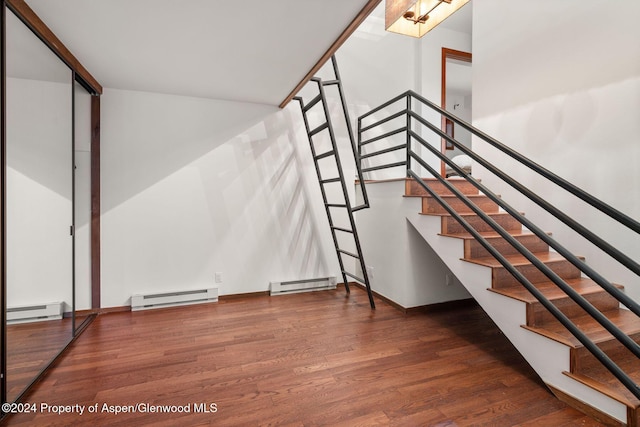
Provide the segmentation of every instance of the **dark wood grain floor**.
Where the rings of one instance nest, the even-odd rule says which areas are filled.
[[[131,313],[100,315],[26,399],[38,412],[10,415],[5,425],[92,425],[131,426],[135,425],[298,426],[463,426],[474,425],[501,426],[594,426],[599,424],[555,399],[479,307],[473,306],[426,314],[406,315],[378,300],[376,312],[370,310],[365,293],[355,288],[347,299],[343,290],[223,301],[215,304]],[[68,410],[84,409],[84,413],[57,414],[46,410],[59,405],[69,405]],[[149,411],[162,410],[161,405],[175,405],[168,414]],[[117,409],[134,411],[117,414],[108,411]]]
[[[16,399],[19,395],[60,351],[66,345],[72,340],[72,322],[70,318],[64,318],[59,320],[25,323],[8,325],[6,329],[7,345],[7,395],[10,400]]]

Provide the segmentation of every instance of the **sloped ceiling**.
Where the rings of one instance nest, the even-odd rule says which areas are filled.
[[[243,2],[215,0],[26,0],[29,5],[104,87],[278,105],[330,47],[366,4],[367,0],[249,0]]]

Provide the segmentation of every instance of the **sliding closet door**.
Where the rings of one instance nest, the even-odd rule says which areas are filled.
[[[6,11],[6,223],[5,231],[6,239],[6,392],[5,401],[13,401],[72,339],[73,282],[71,225],[73,211],[72,160],[73,121],[72,110],[73,79],[71,70],[36,37],[14,14]]]
[[[77,81],[74,85],[74,231],[74,254],[75,324],[76,330],[82,327],[84,321],[88,319],[89,313],[92,308],[91,257],[91,109],[92,95]]]

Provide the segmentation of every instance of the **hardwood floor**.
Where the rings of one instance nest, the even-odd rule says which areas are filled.
[[[48,321],[6,325],[7,345],[7,391],[8,399],[14,401],[20,394],[72,338],[72,323],[70,318]]]
[[[221,301],[213,304],[140,312],[115,313],[99,316],[72,346],[57,365],[24,400],[36,404],[37,413],[12,414],[3,423],[14,426],[67,425],[119,425],[316,426],[461,426],[476,425],[499,426],[597,426],[596,422],[555,399],[482,310],[475,306],[428,313],[404,314],[377,299],[377,310],[371,312],[365,292],[355,287],[347,299],[343,289],[302,294]],[[85,413],[58,414],[45,412],[43,405],[78,405]],[[107,406],[144,404],[133,412],[115,414],[102,411]],[[177,405],[189,413],[149,413],[160,405]]]

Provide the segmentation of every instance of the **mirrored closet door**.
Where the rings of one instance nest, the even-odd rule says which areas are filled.
[[[92,309],[92,280],[91,241],[91,109],[92,95],[79,83],[75,81],[73,94],[74,130],[74,148],[73,152],[74,172],[74,312],[74,331],[80,330],[88,319]]]
[[[6,284],[6,401],[13,401],[73,338],[73,240],[72,236],[73,212],[73,73],[44,43],[11,12],[6,11],[6,97],[5,101],[6,127],[6,206]]]

